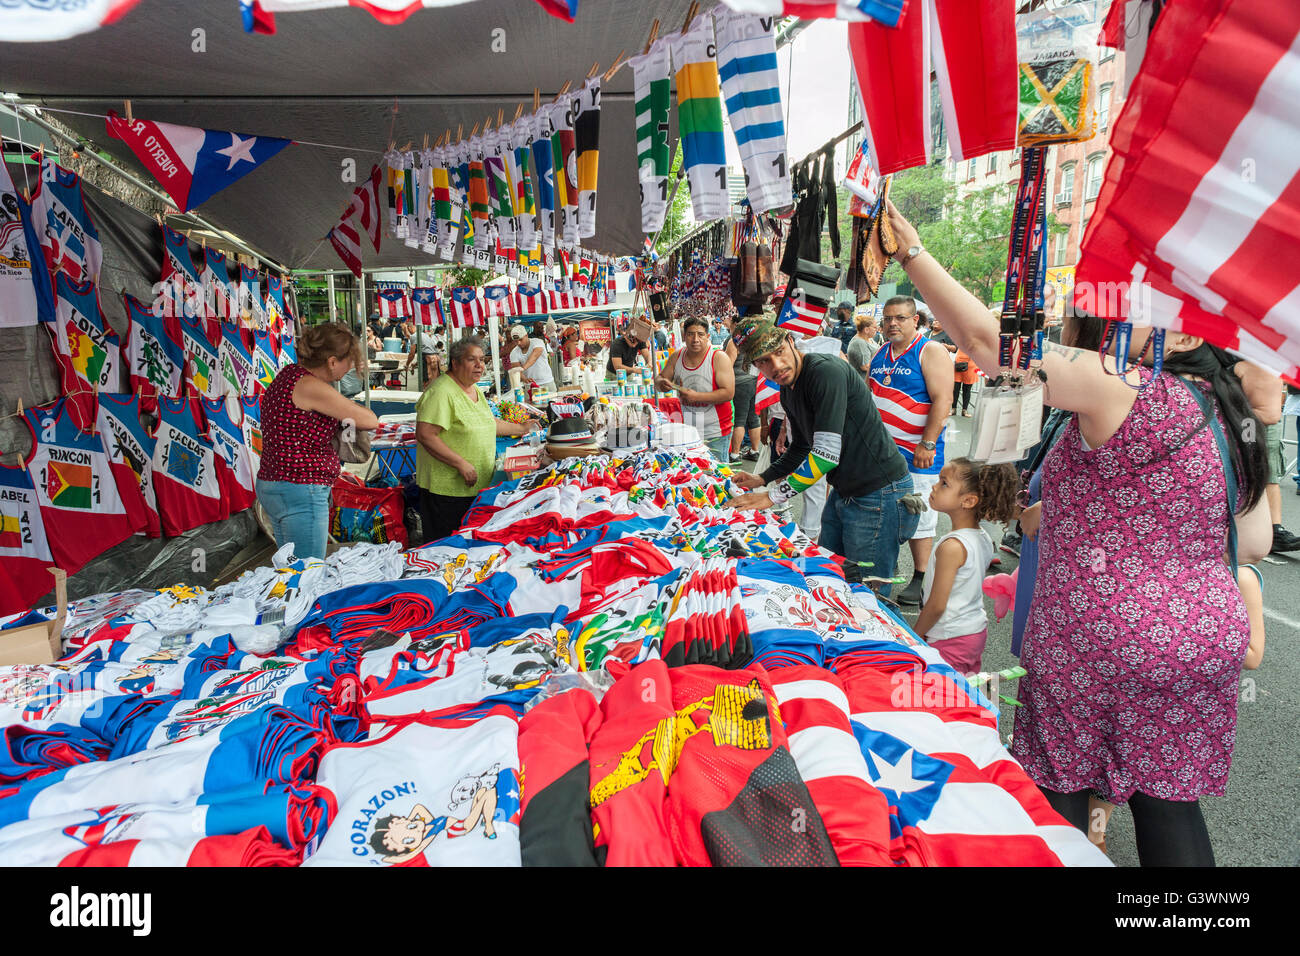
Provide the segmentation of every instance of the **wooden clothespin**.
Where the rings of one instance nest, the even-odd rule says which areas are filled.
[[[479,129],[480,124],[476,123],[471,131],[470,138],[473,139],[478,135]]]
[[[603,82],[609,82],[612,78],[621,69],[625,62],[625,50],[620,50],[619,54],[610,69],[603,76]]]
[[[423,149],[427,151],[429,148],[429,134],[425,132],[423,139]]]
[[[451,139],[451,133],[449,128],[447,128],[444,134],[442,139],[442,143],[444,146],[449,144]]]
[[[497,127],[500,128],[504,125],[504,109],[500,108],[498,111],[497,123]]]
[[[656,18],[653,22],[643,51],[643,55],[648,54],[658,36],[660,24],[660,20]]]
[[[525,103],[520,103],[517,108],[516,114],[515,114],[513,122],[518,122],[521,118]]]
[[[684,24],[681,32],[684,34],[688,31],[699,9],[699,4],[697,0],[693,0],[688,10]]]
[[[458,124],[457,135],[457,143],[463,142],[463,124]]]
[[[533,101],[533,111],[536,112],[540,109],[540,88],[535,87]]]
[[[404,153],[409,151],[414,141],[408,141],[408,143],[403,146],[401,150]]]
[[[594,62],[585,79],[590,79],[595,76],[599,69],[599,65],[598,61]]]
[[[569,91],[571,87],[571,81],[566,81],[557,93],[556,100],[557,100],[566,95]]]
[[[24,404],[20,396],[17,401],[17,417],[22,417],[24,413]]]
[[[124,102],[125,113],[128,124],[133,126],[133,121],[132,104],[130,99],[126,99]]]

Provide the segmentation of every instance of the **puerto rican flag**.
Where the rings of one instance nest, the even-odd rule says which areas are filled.
[[[108,134],[125,142],[173,200],[182,213],[194,209],[280,152],[291,140],[182,126],[136,119],[131,123],[110,110],[106,122]]]
[[[779,388],[759,373],[755,395],[755,409],[757,413],[779,402],[780,397]]]
[[[511,312],[512,298],[509,287],[503,284],[484,287],[483,293],[484,316],[510,316]]]
[[[801,290],[797,289],[787,293],[776,321],[776,326],[807,336],[818,336],[823,324],[828,306],[823,302],[817,302],[800,294]]]
[[[573,296],[569,292],[555,291],[549,291],[547,294],[549,302],[549,307],[550,311],[570,310],[574,308]]]
[[[420,324],[426,327],[437,325],[442,325],[444,321],[440,304],[440,298],[436,287],[416,287],[412,293],[415,317]]]
[[[480,324],[483,318],[481,304],[474,287],[456,287],[451,290],[451,300],[449,304],[448,317],[450,326],[456,328],[463,328],[474,327]]]
[[[538,284],[532,283],[528,284],[520,284],[516,289],[514,306],[515,316],[545,314],[547,310],[546,296]]]
[[[379,313],[382,318],[393,319],[403,319],[409,317],[412,313],[410,300],[406,289],[401,287],[378,288],[377,295]]]
[[[1186,0],[1165,6],[1155,23],[1141,69],[1111,134],[1113,153],[1083,244],[1074,293],[1076,306],[1100,317],[1179,330],[1198,336],[1300,382],[1300,249],[1300,152],[1294,148],[1300,129],[1295,103],[1300,94],[1300,4],[1284,0],[1224,3],[1213,0]],[[1174,96],[1184,89],[1203,93]]]
[[[866,766],[865,782],[858,772],[847,774],[871,785],[887,802],[891,860],[898,865],[989,865],[1053,866],[1068,865],[1107,866],[1109,861],[1080,833],[1057,814],[1000,742],[995,712],[931,647],[915,650],[925,663],[908,671],[873,664],[871,651],[844,654],[829,664],[840,682],[789,681],[777,693],[783,717],[796,714],[794,698],[801,698],[813,719],[824,719],[833,703],[837,727],[847,704],[850,727]],[[812,790],[817,773],[804,774]],[[806,762],[794,755],[801,774]],[[773,675],[796,677],[777,669]],[[841,774],[851,765],[842,762]]]

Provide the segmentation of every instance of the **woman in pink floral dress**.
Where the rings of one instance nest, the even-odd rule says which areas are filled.
[[[1043,465],[1039,568],[1021,659],[1030,675],[1022,679],[1012,750],[1061,816],[1086,831],[1089,794],[1131,806],[1142,865],[1213,865],[1213,855],[1198,799],[1224,793],[1235,735],[1237,688],[1250,630],[1241,596],[1225,558],[1230,524],[1228,484],[1215,430],[1191,389],[1197,389],[1218,423],[1237,489],[1237,560],[1244,564],[1266,555],[1272,539],[1266,510],[1257,509],[1268,477],[1262,442],[1250,440],[1259,426],[1239,381],[1219,353],[1193,335],[1170,332],[1165,343],[1165,371],[1156,376],[1148,367],[1127,376],[1141,391],[1119,379],[1114,357],[1048,344],[1043,361],[1046,404],[1076,413]],[[923,251],[907,260],[906,273],[956,343],[986,372],[998,367],[998,325],[988,311]],[[920,245],[915,229],[890,205],[891,222],[902,251]],[[1148,342],[1149,328],[1134,332],[1128,358],[1136,362]]]

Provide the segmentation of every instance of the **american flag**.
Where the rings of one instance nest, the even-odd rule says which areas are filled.
[[[779,389],[764,376],[758,373],[755,397],[755,411],[759,412],[779,402]]]
[[[440,305],[440,298],[436,287],[416,287],[412,294],[416,319],[424,326],[442,325],[444,321]]]
[[[456,328],[463,328],[474,327],[481,324],[482,316],[481,304],[474,287],[456,287],[451,290],[451,301],[448,319],[450,326]]]
[[[1228,349],[1295,380],[1300,374],[1300,253],[1300,153],[1292,147],[1300,132],[1295,103],[1300,94],[1300,5],[1288,0],[1224,3],[1213,0],[1188,0],[1164,7],[1150,37],[1144,62],[1110,138],[1114,153],[1083,244],[1074,293],[1077,307],[1102,317],[1181,330]],[[1182,89],[1201,92],[1175,97]]]
[[[511,314],[512,297],[508,285],[502,285],[486,286],[483,291],[483,311],[485,317],[496,316],[507,316]]]
[[[531,283],[529,284],[521,284],[517,287],[514,306],[515,314],[520,316],[527,315],[545,314],[547,310],[546,296],[538,284]]]

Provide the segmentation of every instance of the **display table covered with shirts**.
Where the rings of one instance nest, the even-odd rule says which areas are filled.
[[[837,559],[768,512],[738,513],[724,507],[737,488],[707,460],[643,453],[626,459],[574,458],[482,492],[457,535],[403,553],[398,545],[355,545],[317,561],[280,550],[271,563],[213,591],[184,587],[99,596],[70,606],[59,666],[0,667],[0,858],[11,864],[116,864],[383,865],[765,864],[823,865],[1106,864],[1104,857],[1054,813],[1001,744],[993,706],[860,586],[846,583]]]

